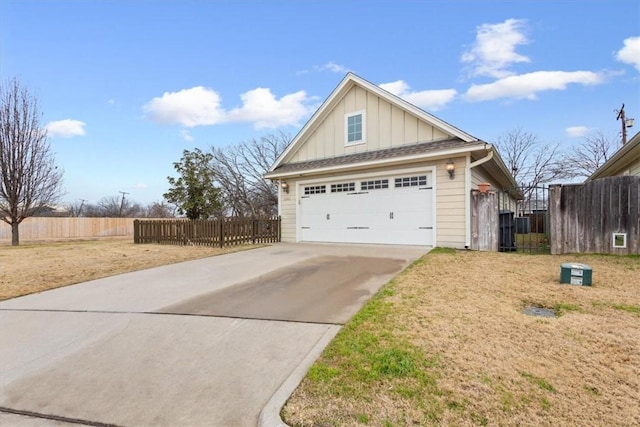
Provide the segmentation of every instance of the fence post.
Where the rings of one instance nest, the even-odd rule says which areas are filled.
[[[563,253],[563,243],[564,237],[562,212],[560,207],[562,194],[562,185],[559,184],[550,186],[549,191],[549,235],[551,254],[555,255]]]
[[[254,244],[256,243],[256,239],[258,226],[258,221],[257,219],[253,219],[252,222],[252,243]]]
[[[140,243],[139,240],[139,220],[137,219],[135,220],[134,221],[134,243]]]
[[[219,238],[220,248],[223,248],[224,246],[224,221],[225,220],[221,219],[218,221],[220,222],[220,226],[219,231],[220,231]]]
[[[279,214],[275,219],[277,229],[276,234],[276,238],[279,243],[282,239],[282,218]]]

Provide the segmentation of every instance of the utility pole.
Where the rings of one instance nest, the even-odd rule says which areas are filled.
[[[634,123],[634,118],[626,118],[624,109],[625,105],[624,102],[619,110],[614,110],[614,112],[618,113],[616,120],[621,120],[622,136],[622,145],[625,145],[627,141],[627,128],[631,128]]]
[[[126,195],[131,193],[120,191],[118,192],[122,194],[122,198],[119,213],[119,217],[122,217],[122,212],[124,204],[125,196]]]
[[[82,212],[83,206],[86,201],[85,199],[79,199],[81,200],[81,204],[79,210],[77,214],[77,217],[80,217]]]

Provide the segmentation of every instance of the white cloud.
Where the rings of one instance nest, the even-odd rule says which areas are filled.
[[[271,92],[270,88],[257,88],[241,94],[241,98],[243,102],[242,107],[231,110],[228,114],[229,120],[235,122],[253,122],[255,128],[259,129],[264,128],[274,128],[287,125],[297,125],[301,119],[311,113],[311,109],[306,103],[310,100],[304,91],[300,91],[290,94],[284,96],[278,100]]]
[[[320,71],[331,71],[331,72],[343,74],[348,72],[349,70],[348,68],[342,65],[334,63],[333,61],[330,61],[325,64],[316,68]]]
[[[528,44],[529,40],[524,33],[526,21],[517,19],[508,19],[502,23],[494,24],[483,24],[477,28],[476,40],[470,50],[462,54],[461,58],[462,62],[469,63],[472,68],[472,75],[502,78],[514,74],[506,68],[515,63],[530,62],[529,58],[514,51],[518,45]]]
[[[313,98],[307,96],[304,91],[300,91],[286,95],[278,99],[274,96],[269,88],[257,88],[241,94],[242,106],[231,110],[225,110],[221,104],[221,99],[217,92],[208,88],[199,86],[190,89],[186,89],[176,92],[165,92],[163,96],[154,98],[143,107],[150,119],[160,124],[178,124],[190,128],[195,126],[212,125],[230,122],[252,122],[255,128],[274,128],[287,125],[298,125],[300,120],[312,112],[308,104]],[[183,130],[182,135],[185,140],[190,140],[191,135]]]
[[[138,183],[132,186],[133,189],[143,190],[148,188],[148,185],[144,183]]]
[[[550,90],[564,90],[570,84],[594,85],[602,83],[605,79],[604,74],[587,71],[575,71],[571,72],[559,71],[538,71],[519,75],[509,76],[488,84],[472,85],[465,94],[465,98],[471,101],[484,101],[502,98],[525,99],[537,99],[537,93]]]
[[[411,91],[409,86],[404,80],[399,80],[393,82],[385,83],[378,85],[383,89],[423,109],[435,111],[440,109],[453,100],[458,92],[454,89],[431,90],[417,91]]]
[[[616,59],[621,62],[627,63],[633,65],[640,72],[640,37],[631,37],[624,40],[624,47],[618,51],[616,55]]]
[[[184,140],[190,142],[194,140],[193,136],[190,134],[189,130],[184,129],[179,132]]]
[[[166,92],[160,97],[154,98],[145,105],[143,109],[153,121],[163,124],[179,124],[188,127],[192,127],[202,125],[213,125],[221,123],[225,121],[225,114],[220,105],[221,101],[219,94],[211,89],[200,86],[175,92]]]
[[[309,69],[299,71],[295,74],[302,75],[307,74],[313,71],[318,72],[328,71],[341,74],[344,74],[350,71],[350,69],[344,65],[338,64],[332,61],[330,61],[322,65],[316,65]]]
[[[86,123],[78,120],[68,119],[56,121],[49,122],[46,126],[47,134],[52,137],[57,137],[68,138],[76,136],[81,136],[85,135],[84,125],[85,127]]]
[[[582,137],[586,135],[590,129],[590,128],[583,126],[573,126],[571,127],[566,127],[565,131],[569,137]]]

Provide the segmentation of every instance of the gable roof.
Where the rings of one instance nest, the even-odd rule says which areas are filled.
[[[430,125],[454,137],[459,139],[458,143],[463,142],[469,143],[480,142],[478,139],[467,133],[432,115],[395,95],[364,79],[350,72],[349,71],[340,83],[307,122],[289,145],[273,164],[268,173],[270,173],[278,169],[286,160],[292,156],[300,145],[304,143],[306,135],[316,128],[333,109],[337,104],[353,86],[357,85],[396,106],[409,112]]]
[[[588,178],[585,182],[604,177],[613,176],[623,171],[640,158],[640,132],[638,132],[610,158]]]

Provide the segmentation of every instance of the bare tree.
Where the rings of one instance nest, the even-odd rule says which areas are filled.
[[[19,225],[24,219],[37,213],[47,206],[54,205],[61,195],[62,173],[58,168],[48,142],[45,129],[40,126],[40,115],[37,98],[15,78],[0,86],[0,165],[1,169],[0,192],[0,218],[12,227],[12,245],[19,245]]]
[[[90,203],[86,203],[86,201],[83,207],[82,214],[83,217],[103,217],[102,209],[96,204]]]
[[[558,144],[547,144],[539,140],[537,136],[518,128],[516,128],[498,137],[495,143],[507,166],[511,171],[517,183],[521,186],[533,187],[565,178],[568,172],[563,169]]]
[[[150,218],[170,218],[175,216],[175,209],[166,203],[162,202],[153,202],[146,207],[145,211],[145,217]]]
[[[611,157],[617,150],[616,144],[613,139],[609,139],[601,132],[597,132],[584,138],[584,143],[565,155],[563,163],[567,165],[572,165],[569,168],[570,172],[573,177],[589,177]]]
[[[67,210],[70,217],[79,217],[86,213],[85,208],[87,205],[87,201],[84,199],[79,199],[75,201],[67,204]]]
[[[144,210],[139,204],[121,196],[106,196],[99,200],[97,204],[98,212],[100,217],[110,217],[115,218],[120,217],[124,218],[139,217],[144,216]]]
[[[284,133],[270,135],[222,148],[212,148],[213,156],[213,168],[216,174],[215,178],[222,191],[222,195],[225,206],[233,216],[249,217],[271,216],[277,213],[277,185],[269,180],[264,179],[263,176],[290,142],[290,136]]]

